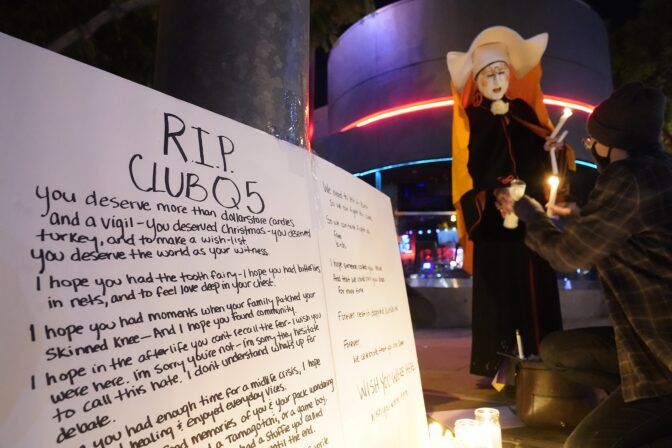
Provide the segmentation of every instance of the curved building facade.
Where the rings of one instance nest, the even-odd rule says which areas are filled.
[[[450,79],[446,66],[446,53],[451,50],[466,51],[474,37],[485,28],[496,25],[508,26],[527,38],[542,32],[549,32],[549,44],[542,60],[542,89],[548,97],[582,105],[591,106],[608,95],[612,86],[607,36],[604,24],[598,15],[583,2],[576,0],[403,0],[376,11],[355,24],[342,35],[330,54],[328,66],[328,107],[316,114],[314,147],[319,154],[353,173],[361,172],[392,164],[428,159],[450,157],[451,109],[449,105],[403,114],[373,122],[361,127],[351,127],[360,120],[389,110],[450,99]],[[578,143],[584,132],[586,113],[577,108],[576,115],[569,123],[569,139],[574,144],[579,160],[591,160]],[[560,113],[558,107],[548,104],[548,110],[554,121]]]

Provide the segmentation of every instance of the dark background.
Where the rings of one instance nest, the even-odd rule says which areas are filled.
[[[76,32],[78,39],[59,53],[152,88],[158,19],[161,0],[0,0],[0,31],[38,45],[45,47],[67,32]],[[614,87],[629,81],[636,80],[660,88],[670,99],[672,92],[672,0],[585,0],[604,20],[609,34]],[[347,27],[375,9],[384,7],[395,2],[388,0],[310,0],[311,18],[311,43],[315,76],[314,95],[314,107],[321,107],[327,103],[327,78],[326,73],[328,50],[338,37]],[[89,21],[102,11],[118,9],[120,5],[141,4],[145,5],[121,16],[112,18],[93,33],[82,32]],[[666,127],[664,137],[668,147],[672,140],[672,102],[668,101]]]

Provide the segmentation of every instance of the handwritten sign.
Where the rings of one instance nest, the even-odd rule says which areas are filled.
[[[351,181],[351,177],[346,171],[319,160],[316,179],[324,225],[320,227],[319,236],[321,257],[325,278],[325,293],[336,375],[339,381],[338,393],[341,402],[355,404],[343,412],[346,446],[418,446],[418,441],[426,437],[427,427],[422,396],[416,393],[419,373],[412,329],[408,324],[409,312],[405,289],[404,279],[398,251],[390,201],[374,188]]]
[[[4,159],[0,169],[2,200],[0,279],[2,284],[0,433],[5,447],[57,446],[83,448],[190,447],[376,447],[402,440],[408,447],[426,445],[425,418],[413,339],[389,205],[385,196],[326,162],[250,127],[0,34],[0,57],[9,62],[0,68],[0,130]]]

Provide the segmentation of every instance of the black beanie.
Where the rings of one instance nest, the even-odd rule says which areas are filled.
[[[663,125],[666,99],[662,92],[654,88],[649,88],[638,82],[627,84],[616,90],[605,100],[598,105],[588,119],[587,128],[589,135],[600,143],[610,147],[622,148],[632,155],[637,153],[646,152],[656,149],[660,149],[660,137]]]

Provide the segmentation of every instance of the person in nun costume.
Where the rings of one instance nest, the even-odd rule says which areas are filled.
[[[516,330],[520,332],[526,355],[538,354],[540,342],[547,333],[563,329],[556,274],[547,262],[524,245],[525,226],[522,222],[515,228],[506,228],[496,207],[493,190],[507,186],[515,179],[525,181],[526,194],[545,204],[548,187],[547,180],[551,172],[550,157],[543,147],[552,127],[543,100],[540,84],[541,72],[540,62],[548,41],[548,34],[544,33],[525,39],[512,29],[502,26],[494,26],[484,30],[476,37],[466,52],[448,51],[447,60],[455,103],[453,115],[452,146],[452,197],[458,216],[458,232],[465,251],[465,270],[473,275],[471,374],[490,377],[498,372],[504,358],[501,354],[517,355]],[[574,169],[573,152],[567,147],[559,152],[560,178],[567,179],[567,169]]]

